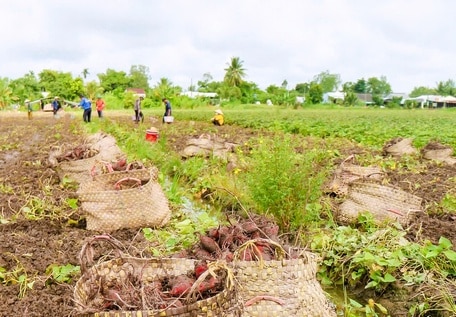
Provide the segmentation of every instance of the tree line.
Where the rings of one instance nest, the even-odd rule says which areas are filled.
[[[127,88],[140,88],[145,90],[148,101],[146,105],[158,104],[162,97],[177,98],[184,89],[174,84],[167,78],[160,78],[154,85],[150,86],[151,77],[149,67],[142,65],[133,65],[128,72],[109,69],[104,73],[97,74],[98,81],[85,81],[90,73],[88,69],[84,69],[80,75],[73,77],[72,73],[46,69],[37,74],[31,71],[18,79],[0,78],[0,108],[4,109],[10,104],[21,104],[25,99],[34,100],[43,98],[42,92],[48,92],[53,96],[58,96],[63,99],[76,101],[81,94],[93,99],[98,95],[109,94],[124,103],[125,107],[132,106],[133,98],[126,93]],[[216,92],[223,102],[250,104],[259,102],[264,104],[268,100],[277,105],[296,105],[297,97],[304,97],[305,103],[310,104],[318,104],[322,102],[324,93],[342,90],[345,94],[345,99],[342,104],[348,106],[355,106],[359,101],[356,94],[371,94],[375,105],[383,105],[383,97],[391,93],[392,89],[385,76],[359,79],[355,82],[348,82],[342,83],[340,75],[324,71],[314,76],[312,80],[308,82],[299,83],[293,88],[288,87],[288,83],[285,79],[280,86],[270,85],[264,90],[260,89],[256,83],[245,80],[247,72],[240,57],[232,57],[226,66],[224,78],[220,81],[215,81],[210,73],[205,73],[196,85],[192,85],[184,90],[203,92]],[[415,87],[410,94],[411,97],[434,94],[443,95],[456,95],[456,89],[455,82],[450,79],[436,83],[436,88],[422,87]]]

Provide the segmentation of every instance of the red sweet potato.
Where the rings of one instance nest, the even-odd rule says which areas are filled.
[[[259,229],[256,223],[252,221],[247,221],[243,223],[242,222],[241,226],[243,230],[246,234],[250,234],[258,230]]]
[[[169,284],[171,288],[170,294],[173,296],[181,296],[187,293],[192,286],[195,281],[194,279],[186,275],[178,275],[180,276],[176,276],[169,279]]]
[[[206,261],[204,260],[200,261],[199,260],[196,264],[195,262],[195,274],[196,278],[197,278],[206,271],[207,271],[208,267]]]
[[[219,252],[220,250],[220,248],[216,241],[208,236],[200,235],[200,241],[201,245],[203,248],[204,249],[211,253]]]
[[[202,293],[202,292],[213,291],[215,292],[216,288],[220,283],[220,280],[217,278],[213,276],[212,275],[209,279],[202,282],[200,284],[198,287],[198,291]]]

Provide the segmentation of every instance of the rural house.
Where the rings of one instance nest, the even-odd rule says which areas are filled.
[[[137,97],[141,97],[145,98],[146,96],[145,90],[140,88],[127,88],[125,92],[130,92]]]

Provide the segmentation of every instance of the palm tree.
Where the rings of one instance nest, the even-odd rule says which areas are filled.
[[[83,78],[86,79],[89,74],[90,74],[88,69],[86,68],[84,68],[82,72]]]
[[[224,81],[230,86],[232,86],[239,87],[242,82],[244,77],[246,76],[245,71],[243,67],[243,61],[241,61],[239,57],[232,57],[230,63],[228,63],[228,68],[225,69],[226,73],[225,74]]]

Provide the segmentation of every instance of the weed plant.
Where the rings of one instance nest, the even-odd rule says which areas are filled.
[[[284,232],[288,232],[297,230],[312,223],[318,223],[321,219],[320,214],[321,206],[320,201],[322,185],[328,174],[326,151],[320,148],[306,148],[299,153],[298,149],[302,149],[302,144],[298,144],[290,135],[278,135],[270,139],[259,139],[257,144],[246,158],[249,163],[248,169],[242,173],[243,179],[247,185],[249,193],[255,203],[258,212],[272,215],[277,220],[279,225]]]

